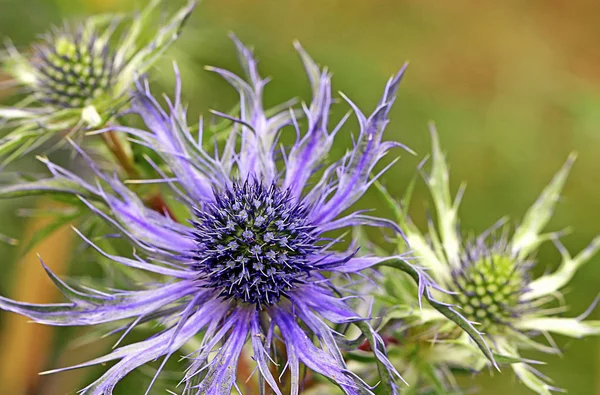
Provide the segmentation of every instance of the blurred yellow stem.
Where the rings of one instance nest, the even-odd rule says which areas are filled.
[[[5,314],[3,330],[0,334],[0,389],[2,394],[21,395],[38,393],[43,378],[37,374],[46,368],[49,354],[52,350],[53,336],[53,328],[29,322],[28,318],[14,314]],[[55,273],[62,274],[65,270],[71,254],[74,238],[71,230],[67,224],[40,242],[34,250],[28,252],[17,262],[12,283],[13,288],[10,296],[14,299],[34,303],[47,303],[55,301],[58,297],[58,293],[41,266],[39,262],[38,254]],[[30,219],[26,226],[25,233],[22,239],[27,240],[51,221],[51,217],[36,217]],[[53,205],[47,200],[40,200],[36,205],[41,209],[48,208]]]

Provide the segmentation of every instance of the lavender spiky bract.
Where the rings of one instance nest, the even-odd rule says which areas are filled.
[[[79,231],[86,242],[103,256],[119,264],[150,272],[171,279],[141,290],[112,293],[93,293],[72,288],[47,271],[71,303],[52,305],[33,305],[0,298],[0,308],[30,317],[36,322],[54,325],[93,325],[127,319],[132,327],[150,317],[172,324],[147,340],[115,349],[112,353],[75,367],[81,367],[118,360],[102,377],[82,391],[86,394],[109,394],[122,377],[139,366],[163,356],[165,361],[193,337],[203,333],[202,345],[190,356],[191,364],[184,378],[184,394],[229,394],[236,381],[236,366],[248,337],[251,341],[253,357],[263,381],[277,394],[283,394],[270,367],[272,343],[281,338],[288,360],[278,362],[290,370],[290,393],[297,394],[300,387],[300,363],[338,385],[346,394],[372,394],[371,388],[347,368],[332,324],[356,323],[374,345],[376,359],[388,393],[397,394],[399,375],[387,359],[382,338],[347,304],[346,290],[338,285],[338,274],[356,274],[388,258],[357,257],[354,249],[338,251],[336,239],[325,238],[328,232],[359,225],[399,229],[392,221],[356,212],[343,215],[373,183],[372,169],[398,143],[382,141],[389,111],[405,68],[388,81],[379,104],[371,116],[366,116],[350,101],[361,128],[354,146],[346,155],[319,172],[341,124],[329,131],[328,119],[331,103],[330,74],[319,68],[298,44],[298,49],[314,90],[311,105],[303,107],[308,131],[302,133],[294,110],[289,108],[268,117],[262,107],[262,94],[266,81],[259,76],[256,61],[251,51],[234,38],[248,81],[223,69],[212,69],[240,91],[240,118],[224,114],[236,124],[220,155],[210,155],[190,132],[180,99],[181,85],[178,75],[175,97],[166,112],[150,93],[146,81],[141,81],[133,97],[131,112],[139,114],[147,128],[114,127],[106,130],[122,132],[155,151],[164,163],[151,163],[187,211],[189,224],[183,224],[146,207],[141,199],[116,178],[105,174],[80,150],[100,181],[92,184],[43,158],[53,177],[40,182],[41,189],[30,184],[21,185],[21,193],[49,190],[76,196],[96,215],[105,219],[136,246],[135,258],[108,254]],[[297,130],[298,140],[282,153],[277,142],[283,127],[292,124]]]

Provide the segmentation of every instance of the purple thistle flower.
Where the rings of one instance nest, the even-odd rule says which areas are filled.
[[[193,355],[183,381],[185,394],[229,394],[236,381],[236,365],[249,338],[259,373],[276,394],[283,394],[269,368],[271,343],[279,337],[287,350],[286,368],[291,373],[291,394],[299,393],[299,363],[331,380],[347,394],[371,394],[371,388],[346,367],[335,332],[330,325],[365,321],[346,303],[343,290],[332,279],[339,273],[358,273],[388,258],[356,257],[354,251],[334,251],[335,242],[324,236],[327,232],[360,225],[398,229],[394,222],[356,212],[342,215],[373,184],[372,169],[397,142],[381,142],[388,114],[405,67],[388,82],[374,114],[367,117],[348,99],[360,124],[360,133],[352,149],[344,157],[323,170],[319,180],[318,173],[344,120],[329,132],[328,119],[331,102],[330,75],[317,66],[298,44],[298,48],[313,88],[313,102],[303,108],[308,128],[302,136],[294,112],[287,109],[268,118],[262,107],[262,92],[267,80],[260,79],[252,52],[234,38],[249,83],[229,71],[211,68],[239,90],[241,103],[240,118],[232,118],[236,125],[221,154],[212,156],[202,148],[202,125],[198,142],[190,133],[180,99],[181,84],[178,74],[175,101],[168,103],[169,111],[164,111],[150,93],[146,83],[139,83],[132,101],[132,111],[144,119],[146,130],[118,126],[110,129],[126,133],[159,154],[175,177],[158,170],[189,210],[191,226],[183,225],[144,206],[143,201],[120,181],[101,172],[90,159],[89,163],[101,182],[90,184],[68,171],[46,160],[47,166],[60,185],[75,183],[85,189],[85,193],[73,191],[93,212],[115,226],[137,249],[136,259],[108,254],[78,231],[81,237],[93,248],[116,263],[172,278],[164,284],[141,290],[109,294],[84,292],[69,287],[47,269],[49,276],[71,302],[51,305],[36,305],[0,298],[0,308],[30,317],[38,323],[63,326],[94,325],[128,319],[132,327],[151,318],[161,318],[174,324],[145,341],[117,348],[108,355],[59,371],[119,360],[103,376],[82,391],[86,394],[110,394],[121,378],[143,364],[164,356],[164,361],[196,335],[203,332],[203,344]],[[387,359],[381,338],[367,325],[378,358],[391,382],[385,384],[396,394],[396,381],[402,379]],[[278,135],[285,125],[294,125],[299,138],[288,150],[278,151]],[[312,176],[317,179],[313,186],[308,183]],[[283,167],[277,160],[283,156]]]

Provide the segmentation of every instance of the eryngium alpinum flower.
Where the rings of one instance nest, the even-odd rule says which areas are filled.
[[[65,131],[88,126],[97,127],[107,120],[127,99],[127,92],[134,84],[135,76],[143,73],[151,67],[158,58],[178,37],[195,4],[191,1],[162,26],[156,26],[152,11],[160,4],[160,0],[153,0],[139,15],[124,17],[116,15],[105,15],[93,16],[78,24],[66,23],[61,27],[56,27],[46,34],[27,53],[22,53],[9,44],[2,58],[3,68],[11,78],[6,84],[27,96],[12,107],[0,107],[0,124],[18,128],[0,141],[0,154],[5,154],[14,150],[21,152],[28,144],[39,144],[52,134],[40,135],[44,132]],[[115,30],[120,28],[126,29],[117,41]]]
[[[424,258],[419,263],[428,268],[428,272],[437,283],[456,294],[444,296],[447,302],[455,304],[461,313],[475,324],[476,328],[485,333],[498,361],[510,363],[513,370],[523,383],[539,394],[548,394],[554,389],[540,373],[521,357],[520,349],[534,349],[547,353],[559,353],[552,341],[550,347],[533,339],[536,335],[543,334],[549,338],[552,333],[578,338],[589,335],[600,334],[600,321],[584,321],[589,312],[575,318],[564,318],[556,315],[565,309],[552,307],[562,288],[568,284],[578,268],[589,260],[600,247],[600,237],[596,238],[587,248],[572,258],[558,239],[559,233],[541,233],[551,217],[574,159],[572,155],[526,214],[511,236],[502,220],[474,240],[462,241],[457,212],[463,188],[453,202],[450,193],[448,167],[439,145],[437,134],[432,126],[433,151],[431,172],[425,178],[435,206],[437,226],[431,222],[426,236],[403,214],[398,216],[399,223],[414,254]],[[448,366],[479,370],[488,363],[463,334],[457,342],[444,342],[453,336],[446,326],[444,330],[439,329],[429,335],[440,343],[427,349],[425,359],[438,367],[437,377],[449,376]],[[530,270],[535,263],[536,252],[540,244],[549,240],[554,241],[563,257],[558,271],[533,279]],[[429,325],[434,322],[444,323],[443,317],[433,318],[424,311],[420,321]],[[399,213],[406,213],[406,207],[395,206]]]
[[[38,306],[0,298],[0,307],[48,325],[94,325],[130,318],[132,327],[150,317],[174,324],[147,340],[119,348],[107,355],[74,367],[80,367],[120,360],[99,379],[82,391],[86,394],[110,394],[119,380],[135,368],[163,356],[165,360],[196,335],[203,333],[202,345],[190,357],[191,364],[184,378],[186,394],[229,394],[236,381],[236,367],[244,346],[249,338],[259,373],[276,394],[283,394],[269,367],[271,343],[280,338],[286,348],[287,360],[282,362],[290,372],[291,393],[299,393],[299,363],[331,380],[347,394],[371,394],[369,387],[346,367],[331,323],[365,322],[348,304],[332,275],[357,273],[382,261],[378,258],[356,257],[354,251],[335,251],[337,241],[325,236],[328,232],[361,225],[398,229],[393,222],[357,212],[342,215],[372,184],[371,172],[380,159],[398,143],[381,140],[404,68],[388,82],[376,110],[367,118],[349,99],[361,129],[352,149],[338,161],[321,170],[341,123],[330,132],[327,120],[331,104],[330,75],[321,69],[298,47],[313,88],[313,102],[304,108],[308,130],[303,136],[290,108],[269,117],[262,109],[262,92],[267,80],[260,78],[252,52],[235,40],[249,83],[229,71],[212,68],[240,92],[241,115],[221,155],[211,156],[190,133],[180,99],[179,76],[174,102],[169,102],[169,112],[164,111],[141,82],[132,100],[132,112],[140,115],[147,129],[114,127],[151,148],[164,160],[170,174],[160,173],[189,211],[189,227],[144,206],[142,200],[116,178],[104,174],[90,161],[100,182],[93,185],[50,162],[46,162],[54,178],[43,185],[57,184],[56,189],[78,195],[93,212],[107,220],[136,246],[136,259],[108,254],[80,233],[89,244],[116,263],[171,277],[160,286],[150,285],[147,289],[109,294],[85,292],[68,287],[49,272],[51,277],[70,299],[70,303]],[[398,375],[387,359],[382,340],[373,332],[377,357],[393,382],[386,384],[395,394]],[[299,136],[290,149],[277,148],[281,127],[292,124]]]

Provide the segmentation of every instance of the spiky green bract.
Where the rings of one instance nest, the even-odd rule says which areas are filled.
[[[153,0],[137,15],[100,15],[90,17],[78,24],[66,22],[63,27],[51,29],[31,50],[21,52],[9,43],[2,57],[2,67],[11,78],[7,84],[26,96],[12,107],[0,107],[0,128],[11,131],[0,138],[0,156],[5,163],[44,143],[57,133],[68,135],[85,128],[102,126],[127,103],[127,91],[132,88],[136,76],[145,73],[159,57],[178,37],[195,4],[195,0],[190,0],[162,25],[157,22],[156,8],[161,4],[162,0]],[[118,40],[115,29],[125,29]]]
[[[432,125],[431,136],[433,141],[431,171],[424,176],[435,206],[436,222],[430,221],[427,231],[423,232],[408,218],[407,209],[410,193],[399,203],[382,187],[380,189],[393,210],[415,256],[421,257],[420,263],[434,280],[453,294],[442,296],[484,333],[498,361],[510,365],[520,380],[536,393],[546,395],[557,388],[549,384],[548,380],[531,366],[534,362],[521,357],[521,349],[534,349],[547,353],[557,353],[555,346],[542,344],[534,338],[538,335],[560,334],[576,338],[600,334],[600,321],[584,321],[588,312],[574,318],[566,318],[555,315],[564,309],[551,308],[562,288],[566,286],[578,268],[587,262],[600,248],[600,237],[595,238],[587,248],[573,258],[560,242],[558,233],[542,233],[551,217],[576,155],[571,155],[529,210],[511,235],[502,220],[475,240],[463,241],[459,226],[458,209],[463,189],[462,187],[454,200],[450,192],[448,166],[439,144],[437,133]],[[404,376],[410,381],[424,382],[440,394],[454,389],[452,369],[479,370],[488,364],[485,358],[458,328],[435,311],[407,309],[405,305],[413,299],[411,285],[399,280],[386,271],[383,282],[386,293],[379,299],[391,308],[386,318],[399,342],[419,342],[423,346],[416,355],[402,355],[396,360],[400,366],[415,374]],[[530,267],[535,264],[535,254],[541,243],[553,240],[562,255],[562,264],[555,272],[531,279]],[[423,366],[428,366],[434,371],[425,375]]]

